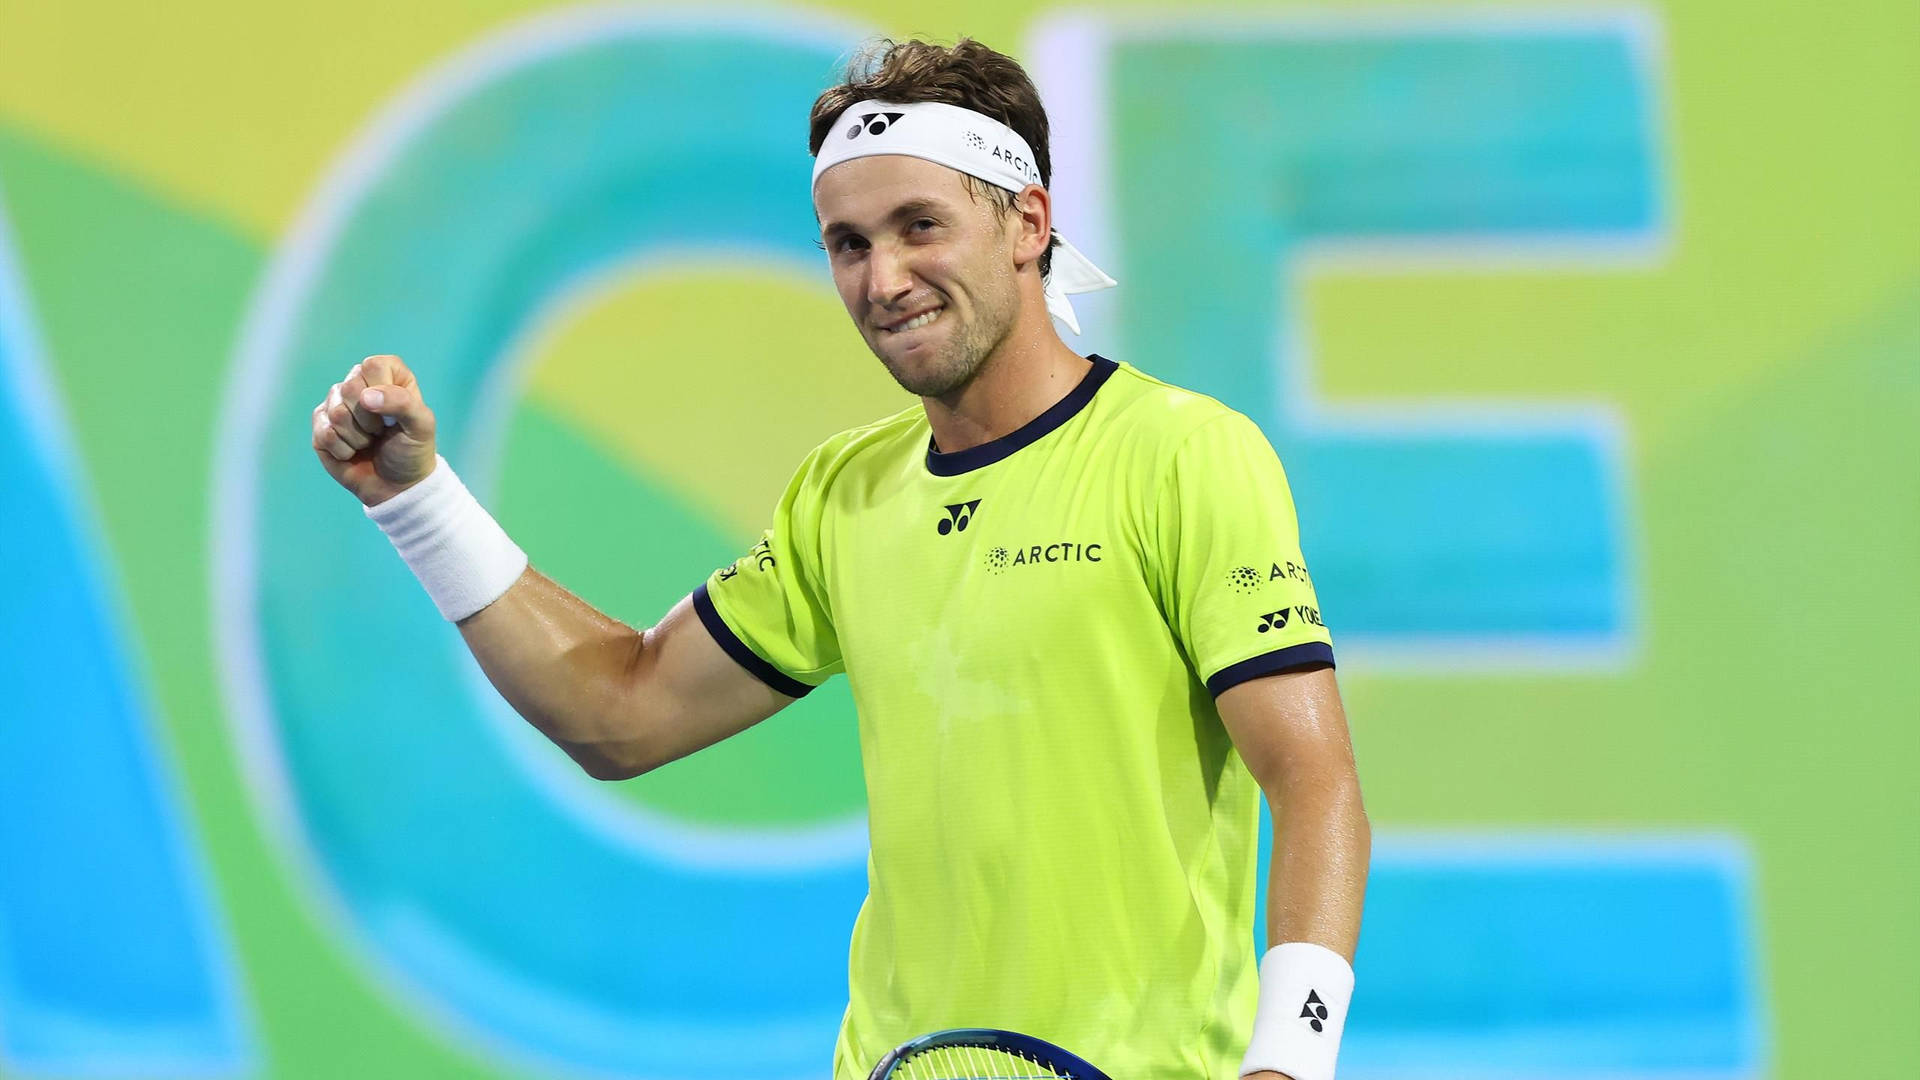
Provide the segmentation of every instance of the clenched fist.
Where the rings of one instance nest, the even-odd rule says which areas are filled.
[[[378,504],[427,477],[435,466],[435,417],[424,402],[415,376],[396,355],[374,355],[353,366],[343,381],[335,384],[312,414],[312,445],[321,462],[333,479],[369,506]]]

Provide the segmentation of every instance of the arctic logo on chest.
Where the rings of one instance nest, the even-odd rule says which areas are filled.
[[[1055,542],[1050,544],[1011,548],[996,545],[985,553],[986,568],[990,574],[999,575],[1012,569],[1047,564],[1074,563],[1098,563],[1102,561],[1102,545],[1098,543]]]

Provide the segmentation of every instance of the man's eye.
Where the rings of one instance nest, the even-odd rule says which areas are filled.
[[[938,224],[930,219],[923,218],[913,222],[912,227],[917,230],[925,229],[929,230]]]
[[[854,250],[856,245],[863,243],[859,237],[849,236],[843,236],[834,241],[832,249],[836,252],[842,252]]]

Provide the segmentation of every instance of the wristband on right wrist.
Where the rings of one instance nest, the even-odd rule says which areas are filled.
[[[429,476],[384,502],[363,509],[367,516],[378,524],[425,588],[443,617],[455,623],[487,607],[507,591],[528,566],[528,558],[465,487],[442,456],[436,455],[435,466]]]
[[[1288,942],[1271,948],[1260,963],[1260,994],[1253,1032],[1239,1075],[1268,1070],[1300,1080],[1333,1080],[1339,1046],[1354,987],[1354,972],[1344,957],[1330,949],[1312,942]]]

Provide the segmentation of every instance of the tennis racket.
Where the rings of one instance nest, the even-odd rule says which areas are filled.
[[[869,1080],[1110,1080],[1105,1074],[1077,1056],[1044,1040],[1008,1031],[993,1029],[957,1029],[931,1033],[903,1044],[886,1055],[870,1074]]]

